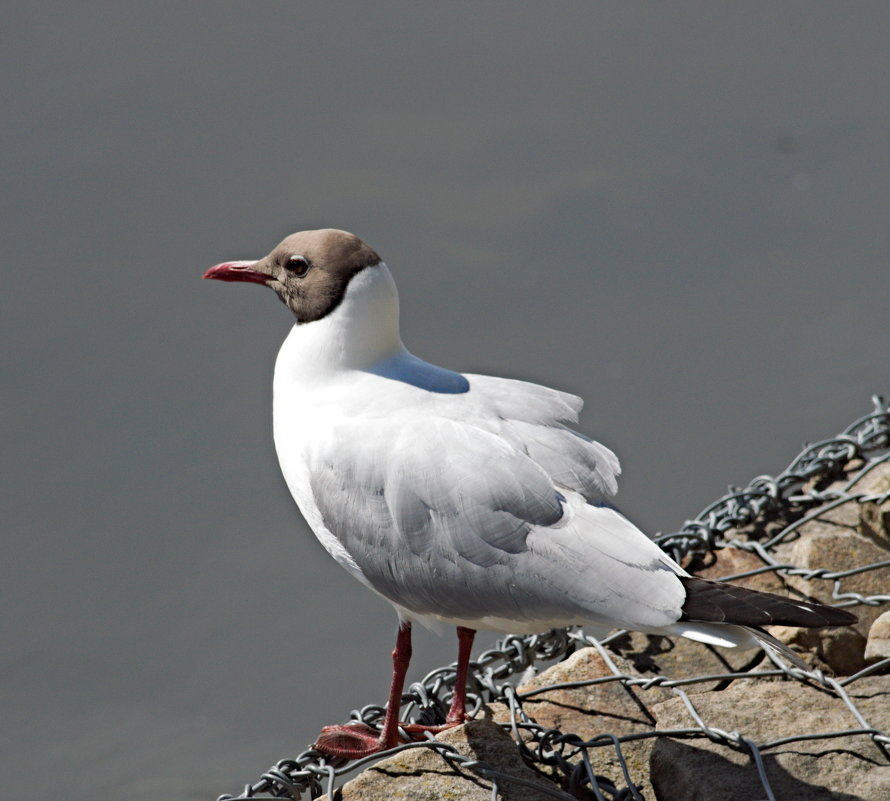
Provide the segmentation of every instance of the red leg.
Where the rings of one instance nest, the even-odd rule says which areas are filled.
[[[466,699],[466,686],[469,660],[476,631],[472,629],[463,627],[457,627],[457,633],[459,645],[457,667],[456,671],[454,693],[450,709],[446,718],[446,723],[463,723],[467,718],[465,709]]]
[[[388,703],[380,738],[381,750],[394,747],[399,741],[398,727],[402,693],[405,678],[412,654],[411,635],[411,622],[404,622],[399,627],[396,646],[392,653],[393,665],[393,673]]]
[[[358,759],[393,747],[399,743],[399,716],[403,686],[412,653],[411,642],[411,622],[404,622],[399,627],[395,649],[392,654],[393,662],[393,672],[390,691],[382,731],[378,736],[377,731],[364,723],[325,726],[316,741],[315,748],[323,753],[348,759]]]
[[[328,726],[323,729],[315,743],[315,748],[323,753],[347,759],[358,759],[396,746],[400,740],[399,727],[411,738],[422,739],[425,733],[430,732],[434,734],[461,724],[466,720],[466,683],[469,663],[475,630],[463,627],[457,627],[459,648],[453,699],[444,725],[400,724],[398,720],[404,683],[412,652],[411,643],[411,624],[407,622],[400,625],[393,655],[393,673],[389,697],[382,729],[379,735],[376,730],[363,723]]]
[[[463,627],[457,627],[457,632],[459,647],[454,689],[451,706],[444,725],[432,726],[417,724],[403,724],[402,728],[411,737],[420,739],[428,732],[435,734],[462,724],[467,718],[465,709],[466,701],[466,683],[472,646],[476,631],[472,629]]]

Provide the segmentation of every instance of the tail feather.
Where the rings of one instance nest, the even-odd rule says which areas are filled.
[[[755,627],[730,624],[694,622],[678,622],[662,629],[661,633],[680,636],[706,644],[729,648],[738,648],[745,650],[759,646],[780,661],[784,660],[801,669],[810,670],[809,666],[791,648],[763,630]]]
[[[809,670],[809,666],[791,648],[763,630],[755,627],[721,623],[694,622],[689,621],[676,623],[664,628],[662,632],[669,635],[677,635],[710,645],[745,650],[759,646],[775,658],[789,662],[798,668]]]
[[[767,653],[774,657],[778,657],[780,661],[783,659],[788,661],[798,668],[808,671],[811,669],[804,660],[787,645],[761,629],[753,628],[747,628]]]
[[[734,585],[702,579],[692,576],[679,576],[686,591],[686,599],[682,607],[680,621],[697,621],[735,624],[750,627],[757,627],[765,625],[785,625],[812,628],[851,625],[857,622],[857,617],[845,610],[817,603],[804,602],[771,593],[756,591]]]

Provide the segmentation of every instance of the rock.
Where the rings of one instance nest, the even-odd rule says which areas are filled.
[[[380,799],[391,801],[442,801],[446,799],[460,799],[464,801],[489,801],[492,797],[492,783],[469,770],[456,770],[437,752],[429,748],[414,748],[391,756],[368,768],[344,785],[335,795],[337,801],[370,801]],[[504,801],[537,801],[547,797],[545,789],[556,789],[551,782],[534,771],[524,763],[515,744],[503,729],[488,719],[482,718],[444,732],[436,739],[453,747],[462,755],[485,762],[505,774],[532,783],[532,787],[507,780],[498,780],[500,791],[498,798]]]
[[[852,491],[869,495],[883,495],[890,492],[890,463],[883,462],[878,464],[853,483],[851,487]],[[888,504],[885,503],[881,505],[886,508]]]
[[[890,500],[885,499],[882,503],[876,502],[890,491],[890,462],[879,462],[860,475],[866,464],[862,459],[855,459],[847,465],[843,477],[818,487],[809,481],[805,486],[805,492],[817,488],[831,498],[831,494],[870,496],[879,496],[873,500],[863,501],[854,500],[848,504],[842,504],[826,512],[824,519],[856,529],[865,527],[890,545]]]
[[[617,681],[584,686],[549,690],[523,699],[523,710],[538,723],[546,727],[578,735],[585,741],[608,732],[617,736],[650,731],[654,728],[655,718],[649,710],[652,705],[670,698],[673,694],[659,687],[645,689],[629,688]],[[584,648],[563,662],[551,667],[517,689],[518,693],[528,693],[554,684],[583,681],[615,675],[595,648]],[[621,744],[621,751],[634,781],[640,785],[645,797],[648,790],[647,774],[651,739]],[[588,750],[594,774],[605,776],[620,788],[626,785],[614,745],[610,744]],[[609,655],[620,672],[627,675],[639,675],[631,663],[617,655]]]
[[[655,720],[647,707],[670,698],[672,694],[658,686],[643,691],[635,687],[628,690],[619,680],[578,687],[551,689],[523,700],[523,709],[540,724],[578,734],[585,740],[607,731],[621,735],[651,728]],[[517,688],[518,694],[526,694],[554,684],[583,681],[615,675],[597,650],[591,647],[581,649],[564,661],[555,665]],[[628,661],[617,655],[609,655],[621,674],[636,676],[640,675]]]
[[[890,462],[883,462],[851,482],[846,478],[828,487],[826,491],[875,496],[877,500],[851,501],[827,510],[801,527],[796,540],[780,544],[776,549],[777,560],[808,569],[825,569],[831,571],[843,571],[890,559],[890,498],[878,504],[879,498],[890,491]],[[841,579],[841,592],[852,592],[864,595],[887,595],[890,590],[890,565]],[[785,576],[788,585],[809,597],[831,603],[834,581],[821,579],[808,580],[795,576]],[[857,629],[864,637],[883,608],[862,605],[851,609],[861,618]]]
[[[759,651],[714,647],[680,637],[671,638],[634,632],[630,632],[620,639],[612,642],[610,646],[624,657],[641,674],[647,676],[663,675],[670,679],[691,678],[696,676],[721,674],[741,671],[750,665],[753,660],[763,658]],[[686,693],[693,694],[710,691],[721,685],[722,679],[694,683],[686,686]]]
[[[842,477],[818,486],[809,481],[803,491],[821,490],[829,499],[834,494],[864,495],[875,499],[861,502],[856,499],[822,511],[819,515],[801,526],[773,550],[777,562],[808,570],[844,571],[879,562],[890,560],[890,501],[878,502],[890,489],[890,462],[881,464],[856,478],[866,464],[861,460],[853,460]],[[769,627],[770,634],[803,653],[805,661],[834,675],[851,675],[866,666],[864,653],[866,636],[873,621],[886,607],[858,605],[850,609],[861,618],[855,627],[827,629],[817,631],[786,627]],[[732,582],[755,589],[832,604],[835,581],[768,572]],[[762,564],[757,555],[729,547],[716,552],[716,561],[708,566],[693,565],[693,572],[708,579],[757,568]],[[890,565],[840,579],[840,593],[858,593],[866,596],[887,595],[890,590]],[[725,538],[757,536],[750,525],[745,529],[726,532]]]
[[[865,649],[864,655],[866,662],[871,663],[890,657],[890,611],[885,611],[874,622],[870,628]]]
[[[694,565],[688,569],[697,576],[711,580],[746,572],[765,567],[765,562],[755,553],[732,547],[726,547],[713,552],[711,559],[700,565]],[[784,583],[774,570],[737,579],[732,579],[732,583],[749,589],[782,594],[785,590]]]
[[[859,522],[857,529],[862,536],[872,539],[877,544],[886,548],[890,542],[890,509],[885,509],[872,502],[863,502],[860,506]]]
[[[820,642],[820,630],[788,626],[767,626],[767,631],[781,642],[794,647],[795,650],[804,654],[816,655]]]
[[[855,627],[842,627],[817,630],[783,626],[772,626],[767,629],[778,640],[793,647],[804,656],[804,660],[814,667],[838,676],[849,676],[861,670],[866,664],[864,654],[866,639]]]
[[[864,651],[866,644],[866,638],[854,627],[838,627],[817,631],[819,642],[816,655],[838,676],[850,676],[865,667]]]
[[[818,517],[801,528],[799,540],[778,546],[776,556],[778,561],[807,569],[824,569],[830,571],[843,571],[879,562],[890,560],[890,544],[886,547],[848,527]],[[866,596],[886,595],[890,586],[890,565],[841,578],[841,591],[859,593]],[[821,579],[807,580],[799,576],[784,576],[789,587],[806,597],[833,604],[832,594],[834,581]],[[858,605],[853,610],[860,618],[855,628],[865,637],[874,619],[883,611],[880,607]]]
[[[797,741],[762,750],[768,780],[776,798],[812,801],[886,801],[890,796],[890,764],[868,735],[853,735],[823,740]],[[795,682],[764,682],[749,680],[723,691],[694,696],[691,700],[705,724],[729,732],[737,731],[759,745],[794,735],[850,730],[861,728],[843,700],[820,689]],[[767,796],[751,756],[703,737],[684,741],[662,736],[654,745],[651,758],[651,782],[658,801],[753,801]],[[845,689],[869,726],[886,731],[890,724],[890,679],[882,675],[862,678]],[[653,706],[659,729],[698,728],[681,698],[676,698]]]

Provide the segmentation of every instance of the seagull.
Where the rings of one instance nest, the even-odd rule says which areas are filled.
[[[203,278],[261,284],[272,289],[297,318],[277,357],[273,383],[274,440],[284,478],[304,518],[329,554],[362,584],[394,605],[399,620],[388,703],[381,730],[359,723],[324,727],[314,746],[325,755],[353,760],[397,746],[403,733],[413,739],[466,721],[466,679],[476,629],[528,634],[577,625],[684,637],[716,646],[790,651],[759,627],[774,624],[817,628],[853,624],[857,617],[840,609],[693,577],[613,506],[620,466],[612,450],[574,430],[583,401],[574,395],[524,381],[456,372],[424,361],[405,349],[400,335],[398,294],[390,270],[373,249],[355,235],[335,228],[291,234],[261,260],[223,262],[209,269]],[[458,644],[455,687],[444,725],[437,726],[399,723],[401,696],[411,654],[411,628],[414,621],[435,629],[445,623],[456,627]]]

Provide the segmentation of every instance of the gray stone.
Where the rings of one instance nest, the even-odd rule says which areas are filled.
[[[619,735],[636,733],[643,729],[651,729],[655,719],[648,709],[651,705],[668,699],[672,694],[658,686],[643,691],[636,687],[628,689],[619,680],[578,687],[550,689],[523,700],[523,710],[542,725],[578,734],[585,740],[607,731]],[[519,694],[529,693],[551,685],[609,677],[616,675],[595,648],[585,648],[578,651],[566,660],[550,668],[517,688]],[[640,675],[628,661],[617,655],[610,654],[610,658],[621,674],[636,676]]]
[[[762,568],[767,565],[756,553],[732,547],[725,547],[714,552],[703,566],[695,566],[694,575],[713,580]],[[770,571],[736,579],[732,579],[732,583],[753,590],[776,593],[783,593],[785,588],[783,582],[776,572]]]
[[[803,568],[843,571],[890,559],[890,499],[882,502],[852,500],[821,514],[801,527],[795,540],[778,545],[775,555],[778,561],[790,563]],[[830,486],[826,490],[881,497],[890,491],[890,462],[884,462],[866,473],[848,487],[849,477]],[[840,591],[859,593],[866,596],[890,594],[890,566],[842,578]],[[805,596],[831,603],[834,581],[821,579],[807,580],[800,577],[786,576],[787,585]],[[865,637],[871,625],[886,607],[872,607],[860,605],[850,609],[861,617],[856,629]]]
[[[818,631],[819,641],[817,655],[837,676],[850,676],[862,669],[865,665],[864,652],[866,644],[866,639],[855,627],[837,627]]]
[[[805,525],[798,540],[780,545],[775,556],[780,561],[807,569],[824,569],[830,571],[843,571],[879,562],[890,560],[890,547],[853,529],[819,518]],[[890,565],[841,578],[841,591],[859,593],[866,596],[886,595],[890,589]],[[799,576],[786,576],[787,585],[806,597],[832,604],[834,581],[822,579],[807,580]],[[860,605],[851,610],[861,619],[855,628],[865,637],[876,617],[883,611],[882,607]]]
[[[879,616],[874,622],[870,628],[864,655],[867,662],[872,663],[886,658],[890,658],[890,611],[886,611]]]
[[[634,632],[630,633],[611,644],[643,676],[663,675],[670,679],[685,679],[700,676],[717,675],[743,670],[757,655],[758,651],[733,648],[713,647],[681,637],[671,638]],[[720,686],[722,680],[714,679],[686,685],[685,689],[690,695],[710,691]]]
[[[355,778],[345,784],[334,796],[340,801],[443,801],[450,799],[465,801],[491,801],[492,784],[469,770],[457,770],[431,748],[416,748],[395,754],[366,769]],[[516,782],[500,780],[498,798],[504,801],[540,801],[551,796],[545,795],[544,788],[556,789],[552,783],[528,767],[522,760],[516,745],[500,726],[487,719],[481,719],[447,730],[438,736],[436,740],[454,747],[460,754],[488,763],[507,775],[532,783],[532,787]]]
[[[781,626],[768,627],[769,632],[780,641],[793,647],[811,666],[837,676],[849,676],[861,670],[866,664],[864,654],[866,639],[855,627],[839,627],[820,630]]]
[[[762,750],[767,777],[776,798],[806,801],[886,801],[890,796],[890,764],[868,735],[853,735],[821,740],[798,741]],[[724,691],[695,696],[691,701],[706,724],[729,732],[736,731],[759,746],[788,736],[849,730],[861,728],[843,700],[823,690],[797,683],[745,680]],[[767,797],[751,756],[703,737],[692,739],[658,738],[651,755],[651,781],[658,801],[754,801]],[[852,700],[870,726],[885,730],[890,726],[890,677],[875,676],[862,679],[846,688]],[[677,698],[654,706],[659,730],[698,727],[682,700]]]
[[[591,685],[548,690],[523,700],[523,710],[538,723],[544,726],[579,735],[585,741],[606,733],[618,736],[651,731],[656,720],[650,710],[654,704],[668,699],[673,694],[657,686],[644,690],[635,687],[629,688],[617,681]],[[613,672],[595,648],[585,648],[519,687],[517,692],[525,693],[551,685],[614,676]],[[621,751],[633,780],[640,786],[644,795],[648,793],[648,763],[652,740],[641,740],[622,744]],[[594,774],[607,777],[618,787],[626,786],[615,745],[609,744],[592,748],[588,752]],[[630,662],[617,655],[609,656],[622,675],[639,675]]]

